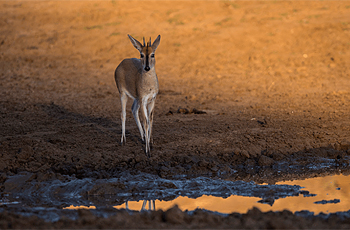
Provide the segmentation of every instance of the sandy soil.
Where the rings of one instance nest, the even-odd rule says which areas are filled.
[[[271,183],[290,178],[315,176],[322,174],[348,172],[350,149],[350,79],[350,3],[346,1],[203,1],[101,1],[53,1],[1,1],[0,6],[0,114],[0,167],[2,184],[10,176],[26,171],[42,176],[40,180],[51,180],[66,175],[82,178],[111,178],[124,171],[149,173],[168,178],[180,174],[197,175],[221,175],[232,179]],[[156,102],[154,124],[154,142],[150,159],[145,156],[143,144],[131,113],[129,99],[126,129],[126,146],[120,146],[121,129],[119,97],[113,76],[116,66],[125,58],[139,56],[127,37],[128,33],[141,41],[142,36],[155,38],[159,33],[162,37],[156,55],[156,69],[161,89]],[[137,214],[147,228],[160,221],[158,227],[186,227],[187,219],[176,225],[168,224],[164,213]],[[258,213],[263,216],[282,217],[275,223],[286,224],[300,218],[292,214]],[[323,227],[334,222],[310,217],[302,227]],[[94,222],[84,221],[86,213],[82,211],[82,220],[57,227],[74,227],[91,226]],[[14,224],[19,217],[8,212],[0,214],[2,219]],[[214,215],[215,226],[230,226],[228,220]],[[259,211],[253,210],[250,214],[231,217],[243,220]],[[183,109],[205,111],[205,114],[185,113]],[[254,227],[270,227],[265,220]],[[119,214],[111,219],[99,220],[105,223],[114,222],[113,218],[120,218]],[[33,224],[44,222],[23,218]],[[183,216],[176,209],[167,211]],[[321,221],[322,225],[312,225],[313,221]],[[326,164],[329,168],[317,167]]]

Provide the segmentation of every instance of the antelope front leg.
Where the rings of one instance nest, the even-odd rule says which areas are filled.
[[[143,142],[144,140],[144,132],[139,119],[139,111],[140,105],[138,101],[138,100],[135,99],[132,106],[132,112],[138,128],[142,139]]]
[[[155,97],[148,105],[148,109],[149,125],[149,141],[152,145],[153,143],[152,133],[153,121],[154,108],[155,102]]]
[[[145,142],[146,146],[145,151],[146,149],[146,156],[147,154],[149,158],[150,156],[149,151],[150,153],[149,138],[149,119],[147,109],[147,97],[145,101],[144,99],[142,102],[141,108],[141,112],[143,123],[144,132],[145,136]]]
[[[121,144],[125,144],[126,140],[125,133],[125,128],[126,112],[126,104],[128,99],[126,94],[121,94],[120,99],[121,97],[121,104],[122,110],[121,115],[122,127],[122,131]]]

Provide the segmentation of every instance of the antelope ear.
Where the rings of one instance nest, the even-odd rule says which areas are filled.
[[[161,38],[159,34],[158,36],[154,42],[153,41],[152,47],[154,53],[160,43],[160,38]]]
[[[134,38],[128,34],[128,36],[131,42],[136,49],[140,52],[142,51],[142,44]]]

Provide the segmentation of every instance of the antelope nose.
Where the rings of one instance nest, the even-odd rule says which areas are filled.
[[[146,71],[149,71],[151,69],[149,68],[151,67],[147,66],[145,68]]]

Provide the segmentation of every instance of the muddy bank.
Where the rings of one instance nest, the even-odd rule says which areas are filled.
[[[349,212],[336,213],[328,215],[322,214],[315,216],[306,211],[294,214],[288,211],[263,213],[258,209],[253,208],[245,214],[234,213],[227,215],[221,215],[209,212],[205,210],[197,210],[190,212],[183,212],[176,207],[174,207],[165,211],[132,212],[124,210],[109,210],[111,216],[105,217],[98,216],[98,211],[80,210],[77,213],[77,220],[72,220],[65,218],[52,223],[39,218],[35,216],[27,217],[5,211],[0,213],[0,226],[2,229],[19,228],[34,228],[38,229],[51,228],[60,229],[89,227],[87,228],[111,228],[115,229],[136,228],[150,228],[154,229],[169,228],[236,228],[234,229],[251,228],[265,229],[267,228],[280,229],[285,228],[289,229],[293,228],[298,229],[347,229],[350,227],[349,216]],[[66,213],[73,212],[77,212],[68,210]]]
[[[179,175],[197,176],[202,175],[224,177],[239,180],[272,183],[276,181],[309,177],[315,175],[342,173],[348,173],[349,167],[350,142],[343,140],[338,143],[332,143],[325,147],[305,149],[295,152],[284,152],[267,148],[254,155],[246,151],[242,151],[232,148],[226,148],[220,144],[209,146],[211,138],[203,139],[203,146],[185,148],[192,142],[185,139],[176,142],[177,149],[165,148],[168,142],[173,141],[172,134],[161,132],[155,135],[151,158],[147,158],[142,148],[143,144],[137,133],[127,133],[128,141],[127,146],[120,146],[119,140],[120,134],[120,124],[108,118],[88,116],[72,112],[53,103],[48,105],[38,104],[32,106],[15,103],[3,102],[2,112],[3,124],[0,149],[2,156],[0,160],[0,169],[3,173],[3,180],[8,176],[23,172],[37,173],[40,180],[51,180],[53,175],[58,178],[62,175],[74,176],[78,178],[96,178],[105,179],[118,176],[120,172],[143,173],[150,173],[167,179]],[[190,119],[177,127],[182,130],[191,130],[192,135],[215,135],[219,134],[225,136],[238,132],[225,123],[234,117],[226,115],[194,115],[174,114],[170,119]],[[258,121],[249,121],[244,125],[261,127],[251,129],[249,137],[269,138],[269,132],[278,132],[259,124]],[[215,124],[216,128],[210,131],[208,124]]]

